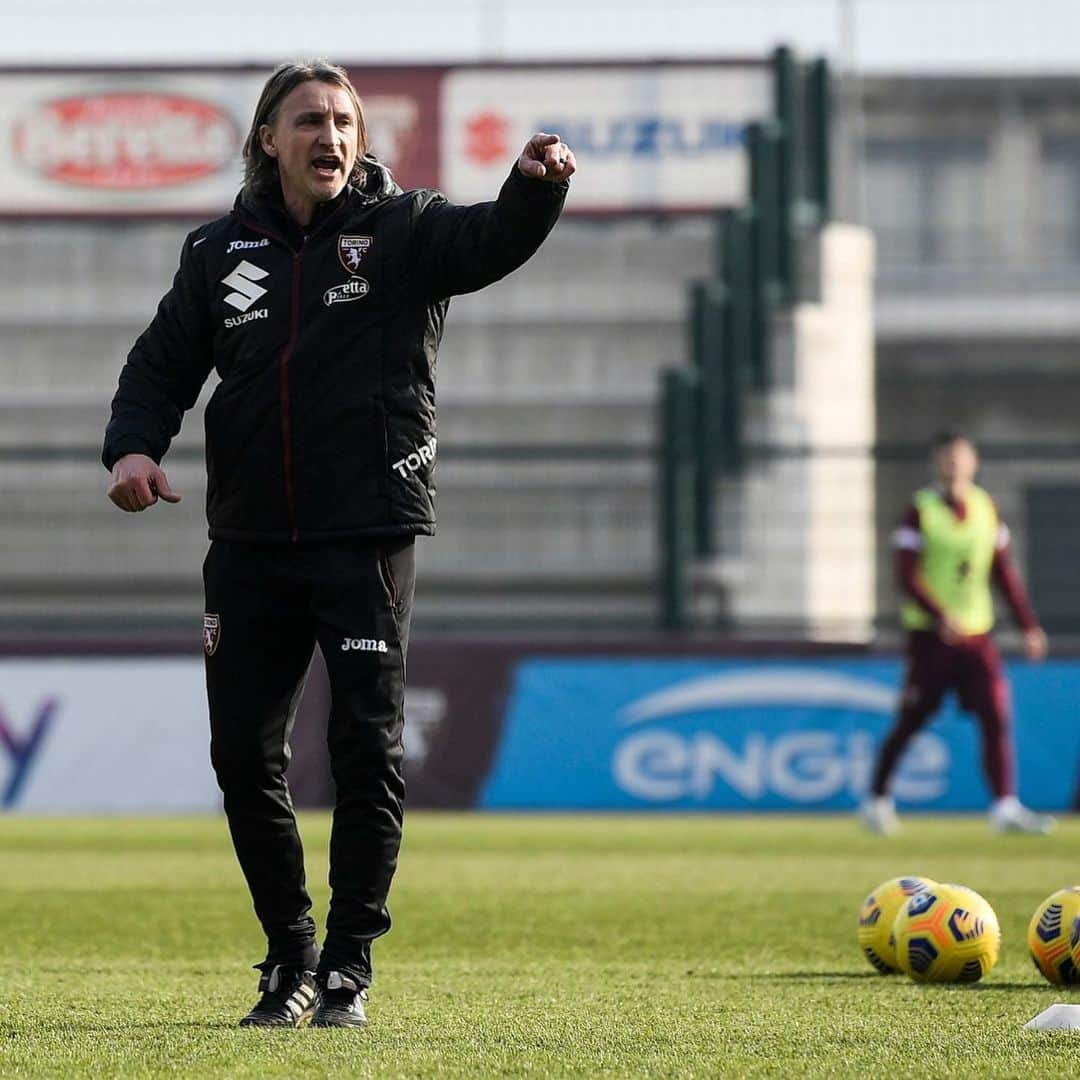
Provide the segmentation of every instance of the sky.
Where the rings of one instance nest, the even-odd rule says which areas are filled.
[[[183,6],[158,0],[0,0],[0,65],[188,63],[271,63],[302,56],[323,55],[342,63],[383,62],[757,56],[784,42],[805,55],[826,55],[842,66],[869,72],[1026,73],[1080,74],[1080,0],[538,0],[394,0],[390,3],[349,5],[275,0],[183,0]]]

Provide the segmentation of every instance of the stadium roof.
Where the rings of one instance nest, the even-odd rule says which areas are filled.
[[[298,55],[326,55],[353,62],[682,57],[762,54],[780,42],[869,71],[995,73],[1070,72],[1080,68],[1080,5],[1074,0],[1038,0],[1039,18],[1032,17],[1030,0],[775,0],[763,5],[759,0],[587,0],[461,0],[437,6],[422,0],[401,0],[391,5],[365,5],[355,15],[339,4],[322,12],[303,8],[293,0],[187,0],[180,13],[175,3],[151,0],[6,0],[0,19],[0,64],[273,62]]]

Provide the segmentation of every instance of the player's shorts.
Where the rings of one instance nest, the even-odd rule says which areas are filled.
[[[934,631],[913,631],[908,634],[906,649],[907,665],[902,704],[906,708],[913,707],[928,711],[935,711],[947,693],[956,692],[962,710],[977,713],[990,706],[1007,701],[1007,691],[1001,658],[995,642],[989,634],[969,637],[954,645],[946,645]]]

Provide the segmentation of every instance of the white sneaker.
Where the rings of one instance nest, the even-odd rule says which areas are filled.
[[[864,827],[870,832],[880,835],[893,835],[899,831],[900,825],[895,809],[894,800],[889,796],[871,797],[866,798],[859,811],[859,818]]]
[[[1038,813],[1023,806],[1015,796],[1009,796],[993,802],[989,814],[990,827],[993,831],[1001,833],[1010,832],[1040,835],[1047,835],[1055,829],[1057,824],[1056,819],[1051,816]]]

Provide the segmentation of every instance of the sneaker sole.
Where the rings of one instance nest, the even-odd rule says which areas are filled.
[[[858,821],[864,831],[873,835],[888,837],[894,836],[900,832],[901,827],[898,821],[886,824],[874,821],[860,815]]]
[[[296,1029],[304,1027],[312,1022],[316,1009],[312,1008],[302,1013],[295,1022],[281,1021],[266,1021],[244,1017],[237,1026],[244,1028],[250,1027],[255,1028],[275,1028]]]
[[[311,1027],[324,1029],[335,1028],[347,1028],[362,1029],[367,1026],[367,1021],[337,1020],[329,1020],[316,1017],[311,1022]]]
[[[1056,826],[1049,826],[1030,828],[1024,827],[1017,825],[991,825],[991,830],[998,835],[1015,835],[1048,836],[1055,831]]]

